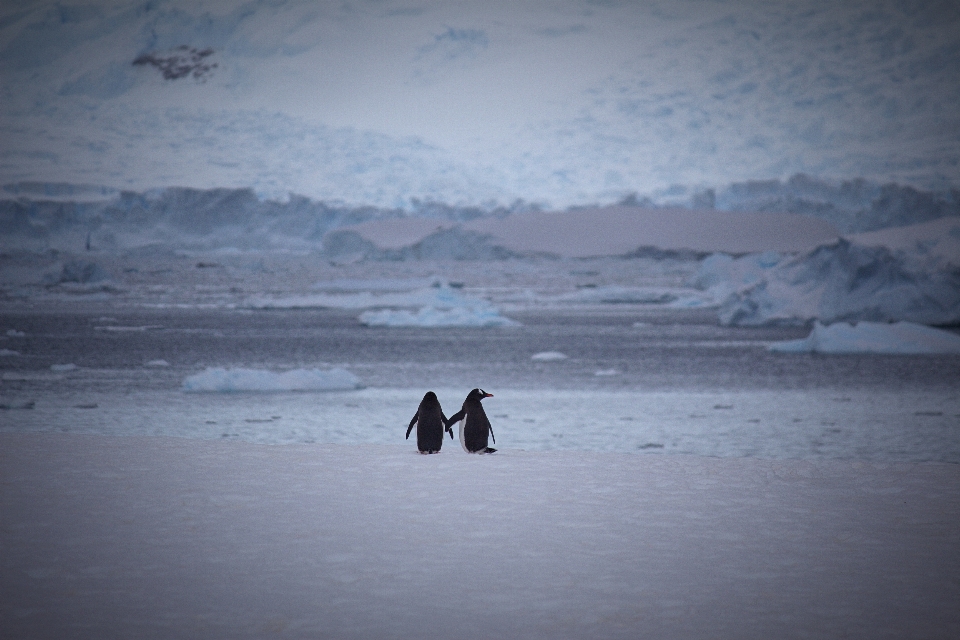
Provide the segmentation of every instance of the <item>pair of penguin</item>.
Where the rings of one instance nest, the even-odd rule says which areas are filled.
[[[417,428],[417,442],[420,453],[429,454],[440,452],[445,430],[453,440],[452,424],[459,422],[459,439],[464,450],[468,453],[482,454],[493,453],[496,449],[488,447],[488,435],[495,441],[491,424],[485,413],[481,401],[493,395],[475,387],[467,396],[460,411],[449,418],[445,417],[436,394],[431,391],[426,393],[408,427],[406,434],[407,440],[415,424]]]

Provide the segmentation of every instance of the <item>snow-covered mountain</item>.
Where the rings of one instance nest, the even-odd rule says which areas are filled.
[[[724,184],[784,178],[802,172],[832,181],[862,177],[880,185],[890,181],[943,192],[960,183],[960,5],[947,2],[656,2],[576,1],[499,2],[386,0],[377,2],[248,1],[54,2],[27,0],[4,2],[0,14],[0,185],[28,181],[102,185],[137,191],[169,186],[251,188],[259,195],[285,198],[289,193],[355,205],[409,208],[413,199],[461,205],[508,205],[518,198],[553,208],[618,201],[632,192],[667,201],[712,188],[717,207],[725,207]]]

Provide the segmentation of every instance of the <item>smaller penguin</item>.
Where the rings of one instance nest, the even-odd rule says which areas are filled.
[[[410,422],[407,430],[405,439],[409,439],[409,435],[415,424],[417,425],[417,438],[418,450],[423,454],[429,454],[438,453],[442,446],[444,429],[448,432],[452,440],[453,436],[452,429],[447,425],[447,421],[435,392],[429,391],[424,396],[415,415]]]
[[[460,411],[447,419],[446,424],[448,428],[454,423],[459,421],[459,439],[464,450],[468,453],[485,454],[497,451],[487,446],[488,442],[488,433],[496,444],[492,428],[481,403],[482,399],[494,396],[476,387],[467,396]]]

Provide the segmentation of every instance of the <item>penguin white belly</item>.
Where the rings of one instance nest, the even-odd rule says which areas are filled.
[[[464,451],[468,453],[473,453],[467,448],[465,440],[464,431],[466,419],[466,414],[464,418],[459,421],[459,425],[458,429],[459,435],[459,439],[462,447]]]

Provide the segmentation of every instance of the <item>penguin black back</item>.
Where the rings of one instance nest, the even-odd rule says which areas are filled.
[[[495,444],[495,437],[489,420],[486,415],[481,401],[485,398],[494,396],[476,387],[467,396],[460,411],[448,419],[446,423],[448,427],[455,422],[460,422],[459,431],[460,441],[464,450],[469,453],[492,453],[497,450],[488,447],[488,437],[492,437]]]
[[[452,429],[447,426],[447,421],[435,392],[429,391],[424,396],[415,415],[410,422],[406,434],[407,440],[415,424],[417,428],[417,438],[418,450],[422,453],[438,453],[442,446],[444,429],[448,431],[453,439]]]

